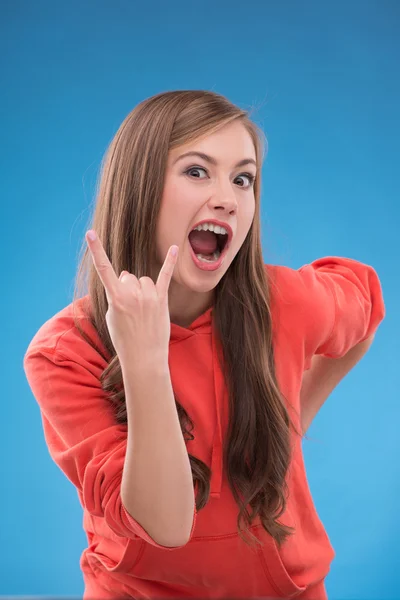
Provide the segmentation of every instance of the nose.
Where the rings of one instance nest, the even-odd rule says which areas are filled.
[[[238,208],[236,195],[232,189],[226,186],[219,186],[209,200],[209,204],[212,210],[220,210],[226,212],[230,214],[235,214]]]

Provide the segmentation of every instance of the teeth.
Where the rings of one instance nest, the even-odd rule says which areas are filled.
[[[204,223],[200,225],[199,225],[194,229],[197,230],[203,230],[207,231],[208,230],[212,231],[217,234],[226,235],[228,234],[227,230],[223,227],[209,223]]]
[[[210,263],[216,261],[220,257],[221,253],[218,249],[216,252],[214,252],[212,259],[209,259],[205,258],[202,254],[196,254],[197,258],[201,261]]]

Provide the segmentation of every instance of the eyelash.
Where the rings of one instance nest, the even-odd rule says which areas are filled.
[[[243,186],[239,186],[239,187],[243,187],[244,189],[248,189],[254,186],[255,177],[253,174],[249,173],[245,172],[247,173],[241,173],[237,175],[235,179],[238,177],[247,177],[249,181],[249,186],[248,184],[247,188]],[[195,166],[191,166],[191,167],[183,172],[188,176],[191,170],[201,170],[207,173],[208,175],[208,170],[203,167]]]

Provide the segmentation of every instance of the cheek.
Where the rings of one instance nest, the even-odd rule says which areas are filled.
[[[190,219],[193,219],[193,210],[197,210],[198,204],[204,202],[204,191],[200,189],[200,186],[192,185],[194,184],[183,177],[177,180],[173,180],[169,183],[168,188],[165,189],[165,198],[166,204],[174,209],[190,216]]]
[[[238,227],[240,243],[242,243],[246,237],[248,232],[252,225],[255,213],[255,201],[254,199],[247,203],[242,205],[242,209],[239,216],[238,221]]]
[[[185,234],[190,225],[193,220],[193,216],[196,204],[193,197],[193,190],[191,190],[181,182],[170,181],[166,183],[161,201],[157,229],[157,246],[158,252],[166,252],[171,244],[181,244],[181,239]]]
[[[159,227],[162,237],[180,236],[185,235],[192,222],[195,217],[196,213],[204,202],[204,192],[198,189],[189,182],[182,178],[178,180],[171,179],[165,186],[160,208],[159,221]],[[174,243],[178,243],[177,239]]]

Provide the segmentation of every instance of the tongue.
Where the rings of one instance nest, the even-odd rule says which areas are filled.
[[[193,230],[189,236],[189,240],[195,253],[198,254],[210,255],[214,253],[218,247],[216,234],[211,231],[197,230]]]

